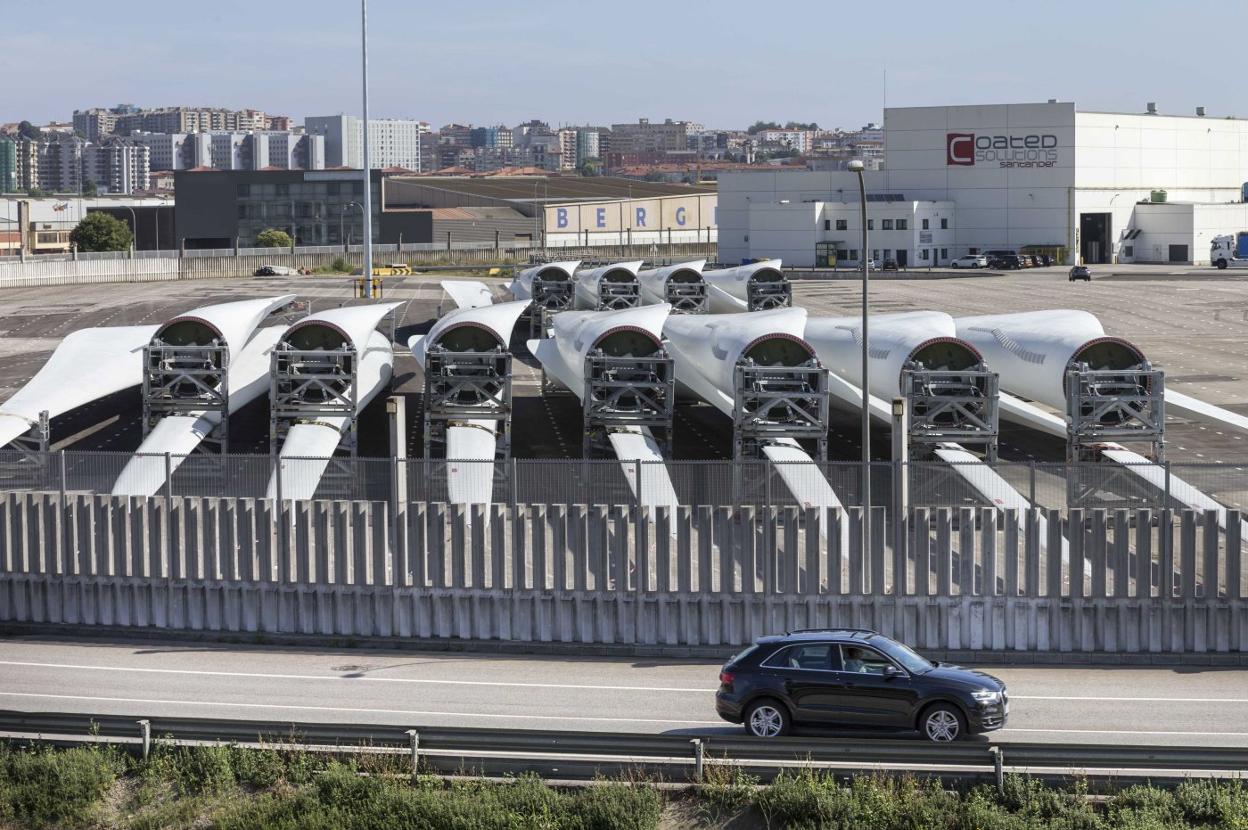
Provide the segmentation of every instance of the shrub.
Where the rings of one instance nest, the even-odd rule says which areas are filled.
[[[88,747],[61,750],[46,748],[9,749],[0,747],[0,825],[20,820],[25,826],[36,828],[82,824],[89,818],[97,803],[124,769],[124,760],[113,750]]]
[[[258,233],[256,239],[256,247],[269,247],[288,248],[293,244],[293,240],[289,234],[279,229],[269,228]]]

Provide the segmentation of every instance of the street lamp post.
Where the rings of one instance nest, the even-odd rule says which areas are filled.
[[[860,196],[861,247],[860,260],[862,268],[861,347],[862,370],[861,374],[862,402],[861,442],[862,454],[863,546],[864,559],[871,557],[871,460],[870,437],[870,395],[868,331],[869,323],[869,259],[867,217],[867,205],[864,176],[864,163],[859,160],[852,160],[847,167],[857,174]]]
[[[363,223],[364,243],[363,272],[366,297],[372,298],[372,278],[373,274],[372,247],[371,208],[372,203],[368,96],[368,51],[367,28],[367,0],[361,0],[362,26],[362,97],[363,119],[362,128],[363,170]]]
[[[340,210],[340,243],[344,244],[349,252],[350,240],[350,228],[346,228],[345,244],[344,241],[343,219],[346,213],[352,206],[360,208],[362,213],[362,221],[366,217],[363,207],[359,202],[351,201],[343,205]]]
[[[137,215],[132,206],[127,205],[125,209],[129,210],[132,216],[132,236],[131,249],[132,251],[137,250]]]

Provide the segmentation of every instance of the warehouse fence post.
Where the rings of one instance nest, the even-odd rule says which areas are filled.
[[[695,738],[690,741],[693,750],[694,762],[694,772],[693,777],[695,782],[702,783],[704,772],[704,745],[701,739]]]
[[[989,750],[993,759],[995,783],[998,794],[1004,795],[1004,762],[1002,748],[999,746],[992,746]]]

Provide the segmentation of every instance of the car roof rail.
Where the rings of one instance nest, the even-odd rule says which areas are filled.
[[[866,628],[846,627],[835,626],[831,627],[822,627],[795,629],[784,632],[788,635],[810,633],[837,632],[846,632],[856,634],[863,634],[881,636],[878,631]]]

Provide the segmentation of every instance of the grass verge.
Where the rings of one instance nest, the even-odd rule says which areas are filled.
[[[909,777],[866,777],[845,781],[809,770],[786,774],[767,786],[730,768],[709,767],[704,785],[686,790],[663,789],[643,781],[603,781],[584,787],[553,787],[531,775],[504,782],[422,776],[414,780],[403,774],[406,758],[367,754],[342,758],[293,750],[166,746],[158,743],[149,758],[143,761],[114,748],[92,746],[69,749],[0,745],[0,828],[216,828],[234,830],[315,828],[353,830],[400,828],[566,828],[577,830],[716,827],[749,828],[837,828],[871,830],[942,828],[949,830],[1186,830],[1190,828],[1248,830],[1248,786],[1242,781],[1190,780],[1173,789],[1133,785],[1101,800],[1090,799],[1078,782],[1060,789],[1020,776],[1008,776],[1003,794],[983,785],[950,790],[932,781]]]

